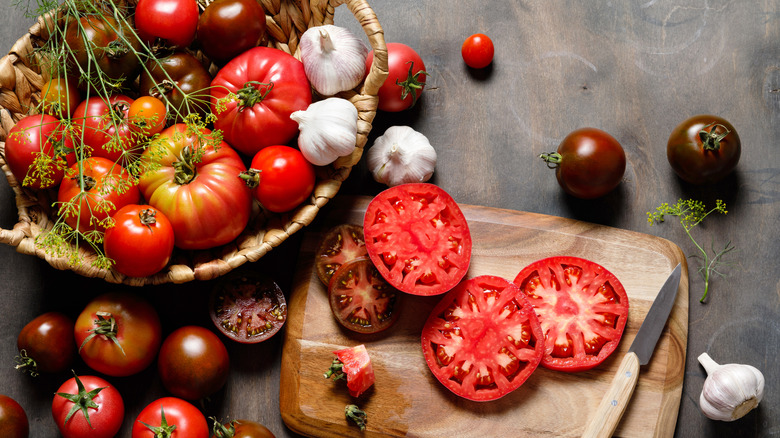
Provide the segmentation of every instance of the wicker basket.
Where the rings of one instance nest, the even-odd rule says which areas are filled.
[[[14,46],[8,54],[0,60],[0,164],[15,195],[19,221],[10,230],[0,228],[0,242],[16,247],[19,253],[39,256],[57,269],[73,271],[86,277],[104,278],[107,282],[140,286],[149,284],[182,283],[194,280],[209,280],[223,275],[249,261],[256,261],[303,227],[310,224],[322,207],[336,194],[352,168],[360,159],[377,110],[377,92],[387,76],[387,52],[383,31],[373,11],[365,0],[259,0],[266,12],[267,36],[264,44],[292,54],[300,59],[298,44],[300,35],[310,27],[333,23],[334,10],[343,3],[362,26],[375,53],[372,67],[364,83],[355,89],[338,95],[350,100],[358,110],[358,136],[354,153],[318,170],[316,185],[309,202],[286,214],[272,214],[256,209],[247,228],[235,241],[220,247],[199,251],[184,251],[176,249],[168,266],[154,276],[139,278],[129,278],[113,270],[97,269],[90,265],[95,256],[89,249],[80,248],[82,264],[71,265],[67,256],[54,256],[36,245],[36,236],[51,230],[55,221],[55,213],[51,206],[56,197],[55,191],[33,191],[21,186],[5,163],[5,140],[12,126],[38,104],[45,79],[35,62],[33,48],[40,45],[45,27],[42,16]]]

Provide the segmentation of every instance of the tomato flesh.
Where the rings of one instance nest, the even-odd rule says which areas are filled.
[[[326,234],[317,250],[315,263],[318,277],[326,286],[330,283],[330,279],[342,264],[360,257],[366,257],[365,241],[362,226],[350,224],[341,224],[330,229]]]
[[[374,384],[375,380],[375,376],[371,360],[365,345],[361,344],[356,346],[334,351],[334,353],[343,366],[342,370],[346,375],[348,390],[351,396],[358,397]]]
[[[393,187],[382,192],[369,203],[364,220],[364,232],[367,252],[381,274],[393,287],[410,294],[427,296],[445,293],[453,287],[464,277],[470,264],[472,242],[468,224],[462,212],[450,195],[437,186],[426,183],[411,183]]]
[[[342,265],[335,273],[331,279],[329,287],[329,300],[332,312],[339,323],[347,329],[361,333],[376,333],[384,330],[391,326],[398,318],[400,307],[398,303],[401,294],[386,282],[368,258],[358,258]]]
[[[446,387],[458,396],[475,401],[488,401],[501,398],[521,386],[538,366],[544,353],[544,336],[538,319],[531,305],[517,286],[500,277],[486,275],[463,281],[448,293],[435,307],[426,321],[422,333],[422,348],[427,364],[436,378]]]
[[[514,281],[521,289],[537,312],[545,337],[545,354],[541,364],[547,368],[561,371],[576,372],[592,368],[603,362],[618,346],[627,321],[629,301],[624,288],[617,278],[603,267],[591,261],[575,257],[553,257],[537,261],[524,268]]]

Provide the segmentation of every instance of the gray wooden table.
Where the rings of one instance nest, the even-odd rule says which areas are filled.
[[[780,346],[780,276],[778,272],[780,197],[780,1],[699,0],[659,1],[494,1],[393,0],[372,2],[388,40],[406,43],[421,53],[430,74],[424,96],[416,108],[400,114],[378,113],[369,143],[391,125],[410,125],[427,136],[440,156],[433,181],[450,193],[458,202],[562,216],[660,236],[677,243],[689,255],[695,251],[681,227],[673,222],[649,227],[646,213],[662,203],[691,197],[712,205],[717,198],[727,202],[728,215],[709,218],[694,234],[704,245],[724,245],[729,239],[736,247],[723,271],[728,277],[714,279],[708,302],[699,304],[703,283],[695,273],[698,261],[691,259],[689,333],[684,385],[675,437],[780,437],[780,367],[776,364]],[[13,369],[17,334],[26,322],[46,310],[58,309],[75,316],[92,295],[119,287],[53,269],[41,260],[0,247],[0,293],[4,310],[0,323],[0,391],[17,399],[27,410],[34,438],[57,435],[50,411],[51,394],[67,376],[43,376],[34,381]],[[566,133],[587,125],[608,131],[622,143],[629,163],[620,188],[603,198],[585,202],[562,193],[552,172],[535,156],[555,149]],[[666,160],[665,147],[671,128],[689,116],[702,113],[720,114],[738,128],[744,151],[736,172],[717,185],[693,186],[678,180]],[[278,396],[281,337],[255,347],[228,344],[233,365],[229,384],[206,405],[209,415],[251,418],[264,423],[278,436],[293,436],[279,417]],[[706,351],[720,363],[748,363],[764,371],[767,395],[758,410],[733,423],[712,422],[702,415],[697,404],[705,374],[695,357]],[[166,332],[185,323],[210,325],[202,301],[211,286],[210,282],[137,289],[159,308]],[[125,396],[127,411],[122,436],[128,436],[132,420],[145,405],[165,393],[154,369],[115,382]],[[493,67],[477,73],[467,69],[460,58],[460,45],[468,34],[486,32],[496,43]],[[300,238],[295,236],[251,267],[274,272],[283,287],[289,287]],[[34,21],[20,8],[4,0],[0,14],[0,53],[5,53]],[[381,190],[361,161],[342,190],[347,193],[373,195]],[[7,228],[17,221],[13,196],[4,179],[0,183],[0,226]],[[355,28],[348,11],[338,11],[336,23]],[[245,394],[245,382],[251,382],[252,396]],[[82,363],[75,370],[88,371]]]

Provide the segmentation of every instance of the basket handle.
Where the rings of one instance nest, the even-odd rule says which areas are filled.
[[[335,7],[345,3],[352,13],[361,25],[367,37],[371,46],[374,51],[374,55],[371,68],[364,82],[361,94],[376,96],[380,87],[382,86],[389,74],[388,65],[388,53],[383,30],[376,15],[366,0],[331,0],[331,4]]]

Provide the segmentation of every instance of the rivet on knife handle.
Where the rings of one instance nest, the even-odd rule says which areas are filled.
[[[591,419],[582,436],[584,438],[591,438],[602,437],[607,438],[612,436],[623,414],[636,386],[640,368],[639,360],[635,353],[629,352],[624,357],[608,389],[595,412],[590,417]]]

